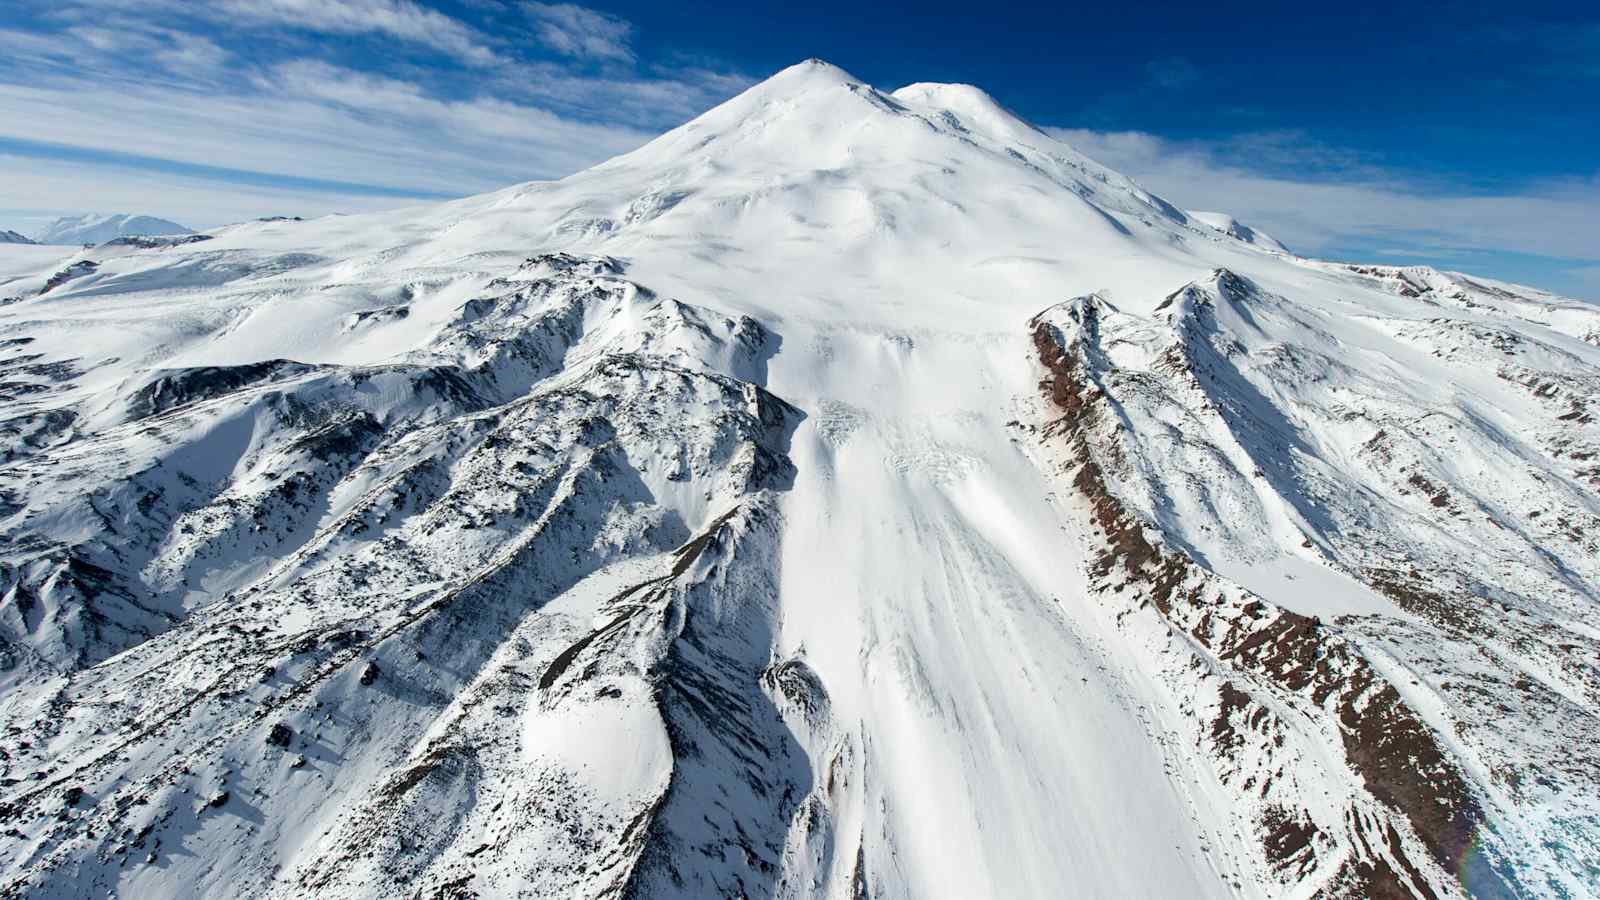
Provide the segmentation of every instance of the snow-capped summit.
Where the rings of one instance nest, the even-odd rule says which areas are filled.
[[[1286,253],[1291,252],[1282,243],[1264,232],[1240,222],[1228,214],[1213,212],[1185,211],[1187,216],[1229,236],[1245,242],[1268,249]]]
[[[1564,897],[1600,892],[1600,640],[1591,624],[1600,595],[1600,309],[1461,273],[1308,260],[1172,205],[1019,119],[975,87],[921,84],[886,93],[815,60],[789,69],[630,153],[566,178],[393,213],[237,224],[196,241],[112,241],[4,275],[0,345],[0,896],[389,897]]]
[[[81,216],[60,218],[53,223],[36,239],[36,243],[53,245],[76,244],[98,244],[121,237],[192,234],[191,230],[174,222],[149,216],[121,214],[86,214]]]
[[[13,244],[32,244],[36,242],[17,232],[9,230],[0,230],[0,243]]]

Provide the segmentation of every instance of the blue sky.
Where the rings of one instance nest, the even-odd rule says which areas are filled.
[[[530,179],[559,177],[638,145],[789,63],[818,55],[885,89],[914,81],[963,81],[980,85],[1013,109],[1185,208],[1228,211],[1311,255],[1462,269],[1600,300],[1600,14],[1593,4],[1420,3],[1297,5],[1256,3],[1150,4],[814,3],[787,7],[702,2],[569,4],[498,0],[421,3],[410,0],[6,0],[0,23],[0,227],[33,232],[54,216],[92,211],[147,213],[203,228],[250,216],[368,210],[472,193]]]

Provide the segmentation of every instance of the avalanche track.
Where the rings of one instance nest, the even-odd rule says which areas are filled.
[[[1310,261],[1224,214],[1187,214],[1014,117],[975,87],[919,84],[885,94],[815,60],[792,68],[634,152],[565,179],[389,214],[247,223],[183,237],[124,238],[82,250],[17,246],[0,263],[0,897],[1415,897],[1571,897],[1600,895],[1600,309],[1459,273]]]

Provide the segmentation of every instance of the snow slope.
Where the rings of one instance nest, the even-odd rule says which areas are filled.
[[[188,240],[126,241],[6,266],[1,312],[0,751],[0,896],[117,896],[1568,897],[1600,893],[1600,760],[1596,759],[1600,494],[1593,387],[1600,386],[1600,309],[1456,273],[1308,261],[1183,212],[1016,118],[972,86],[917,84],[886,94],[815,60],[792,68],[636,151],[569,178],[396,213],[234,225]]]
[[[149,216],[121,214],[86,214],[81,216],[59,218],[34,240],[40,244],[66,245],[75,244],[98,244],[119,238],[139,236],[191,234],[191,230],[171,221]]]

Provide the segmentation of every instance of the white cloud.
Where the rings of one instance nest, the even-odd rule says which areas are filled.
[[[662,127],[679,124],[755,83],[748,77],[701,68],[668,69],[658,72],[655,78],[630,75],[580,76],[556,64],[536,63],[512,68],[491,86],[499,94],[582,114],[586,118],[639,123]]]
[[[375,35],[427,47],[472,65],[483,66],[507,61],[493,47],[490,38],[460,20],[408,0],[174,0],[96,0],[92,3],[66,1],[48,4],[47,14],[58,20],[97,22],[109,11],[125,13],[127,22],[138,16],[178,28],[179,24],[203,22],[231,29],[292,30],[337,35]]]
[[[483,65],[502,61],[502,57],[488,46],[484,35],[456,19],[406,0],[222,0],[213,6],[223,20],[236,23],[245,22],[263,26],[295,28],[334,34],[378,34],[429,46],[473,64]]]
[[[484,56],[472,48],[492,49],[476,31],[406,0],[341,0],[335,4],[289,0],[219,0],[207,6],[167,0],[100,0],[94,7],[72,2],[44,7],[45,29],[0,28],[0,55],[29,77],[0,76],[0,137],[20,141],[0,177],[0,218],[21,229],[67,212],[122,210],[161,215],[203,227],[257,215],[393,207],[424,197],[468,195],[525,181],[566,175],[628,150],[748,85],[744,77],[699,67],[640,67],[624,52],[631,26],[576,6],[546,6],[533,11],[498,3],[499,12],[548,22],[572,52],[617,62],[592,75],[556,63]],[[319,58],[261,58],[260,50],[303,54],[318,49],[297,40],[263,45],[256,32],[294,29],[338,33],[370,33],[428,44],[482,65],[469,69],[418,66],[413,58],[396,60],[385,69],[360,71]],[[233,54],[242,28],[251,43],[251,54]]]
[[[478,1],[484,19],[476,26],[409,0],[14,0],[41,25],[0,27],[0,56],[12,64],[0,76],[0,138],[13,141],[0,178],[0,218],[19,228],[67,212],[120,210],[162,215],[202,227],[256,215],[390,207],[421,198],[472,194],[530,180],[564,176],[628,150],[746,87],[751,81],[696,61],[664,66],[635,60],[630,23],[577,5]],[[339,35],[375,37],[396,52],[361,59],[361,70],[334,61],[352,59]],[[428,62],[406,47],[438,51],[467,66]],[[561,64],[528,56],[541,47],[573,58]]]
[[[0,154],[0,183],[27,184],[30,189],[26,197],[15,197],[0,191],[0,228],[14,229],[26,234],[39,232],[56,217],[88,211],[137,213],[159,216],[194,228],[205,228],[268,215],[296,215],[311,217],[337,213],[358,213],[413,205],[419,201],[400,197],[370,197],[333,191],[231,184],[223,186],[211,179],[113,166],[88,166]],[[28,205],[18,208],[7,208],[20,201]]]
[[[156,58],[165,68],[176,73],[211,73],[217,71],[230,60],[231,54],[207,38],[180,32],[168,32],[169,46],[156,49]]]
[[[68,28],[57,42],[57,49],[64,52],[70,49],[69,39],[74,39],[86,47],[106,55],[123,57],[134,56],[157,65],[175,75],[205,78],[215,74],[231,59],[231,53],[206,37],[154,25],[139,19],[111,16],[100,20],[95,24],[81,24]]]
[[[630,23],[614,16],[569,3],[546,3],[530,0],[521,6],[535,23],[539,39],[548,47],[566,56],[606,61],[632,62],[635,58],[630,43],[633,29]]]
[[[66,154],[82,172],[109,164],[172,171],[200,165],[237,171],[210,173],[219,197],[239,183],[262,183],[253,173],[429,194],[470,194],[528,180],[563,176],[633,148],[749,84],[747,79],[704,68],[652,69],[645,75],[631,65],[588,76],[553,63],[507,60],[469,72],[395,65],[405,78],[309,58],[268,61],[236,58],[219,42],[238,37],[230,30],[185,31],[128,13],[136,0],[103,0],[96,9],[73,3],[50,7],[47,17],[57,30],[0,29],[0,54],[28,79],[0,77],[0,137],[124,155],[107,161],[74,150]],[[457,44],[474,36],[433,20],[437,14],[401,0],[348,0],[316,5],[292,0],[221,0],[207,7],[168,0],[137,0],[139,7],[172,12],[160,21],[199,27],[193,16],[231,17],[229,26],[254,28],[295,17],[295,27],[330,31],[366,29],[405,36],[438,24],[434,38]],[[579,40],[603,37],[624,38],[627,24],[563,5],[544,10]],[[29,198],[52,195],[25,176],[0,185],[0,208],[36,206]]]
[[[1447,251],[1510,252],[1573,260],[1600,260],[1600,179],[1555,181],[1532,185],[1515,192],[1472,192],[1382,169],[1348,154],[1283,135],[1246,136],[1225,142],[1173,142],[1142,132],[1100,132],[1078,129],[1049,130],[1091,157],[1131,177],[1181,208],[1226,212],[1267,231],[1299,251],[1315,254],[1334,247],[1366,244],[1442,256]]]
[[[29,123],[25,130],[0,126],[0,133],[31,141],[94,148],[177,162],[289,176],[377,185],[427,192],[472,193],[527,180],[567,174],[644,143],[652,132],[567,119],[545,110],[492,98],[445,100],[433,97],[417,84],[360,73],[313,60],[284,63],[255,78],[248,91],[229,93],[178,92],[169,85],[105,84],[95,80],[66,80],[37,85],[0,84],[0,123]]]
[[[97,17],[73,15],[67,27],[55,32],[34,32],[0,28],[0,58],[7,58],[24,77],[12,77],[15,83],[46,84],[66,77],[83,81],[156,83],[194,87],[226,79],[233,61],[232,53],[205,36],[162,26],[140,18],[109,11]],[[0,120],[0,134],[7,130],[5,121]],[[69,106],[62,113],[72,114]]]

